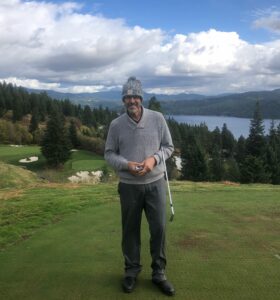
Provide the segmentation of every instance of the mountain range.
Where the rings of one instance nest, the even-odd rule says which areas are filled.
[[[209,96],[198,94],[176,94],[172,95],[144,93],[144,104],[148,102],[151,97],[155,96],[157,100],[161,102],[161,106],[165,114],[174,115],[178,114],[183,115],[205,115],[230,116],[251,118],[253,113],[256,102],[259,101],[263,118],[280,119],[280,89],[276,89],[271,91],[254,91],[242,93],[225,94],[213,96]],[[121,94],[121,90],[115,90],[92,93],[63,93],[50,90],[44,90],[52,98],[60,100],[64,99],[68,99],[75,104],[88,105],[91,107],[97,107],[101,105],[104,107],[108,107],[111,109],[119,109],[122,107]],[[28,89],[29,92],[41,93],[43,90],[41,90]]]

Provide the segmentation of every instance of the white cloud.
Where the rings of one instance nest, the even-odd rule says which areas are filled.
[[[280,86],[280,40],[265,44],[251,44],[241,39],[236,32],[224,32],[211,29],[198,33],[168,35],[160,29],[146,29],[139,26],[129,27],[123,19],[109,19],[99,15],[92,15],[81,13],[81,5],[74,2],[66,2],[62,4],[47,2],[13,0],[11,1],[0,1],[0,78],[24,86],[36,88],[54,89],[60,91],[83,92],[91,92],[106,89],[112,86],[119,86],[131,75],[135,75],[141,79],[147,90],[169,93],[182,92],[193,92],[210,94],[217,93],[276,88]]]
[[[11,83],[18,86],[26,87],[30,88],[35,89],[57,90],[60,89],[60,84],[58,83],[47,83],[41,82],[36,79],[20,79],[16,77],[9,77],[7,78],[0,78],[0,82],[6,81],[7,83]]]
[[[263,28],[271,31],[277,34],[280,34],[280,10],[279,10],[275,7],[271,7],[271,8],[264,10],[259,11],[256,13],[257,19],[253,22],[254,27],[259,28]]]

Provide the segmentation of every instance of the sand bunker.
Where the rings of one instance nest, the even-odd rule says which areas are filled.
[[[36,156],[33,156],[19,160],[20,163],[30,163],[36,161],[38,161],[38,157]]]
[[[93,172],[85,171],[79,171],[81,172],[77,172],[76,175],[74,175],[70,177],[67,179],[73,183],[91,183],[95,184],[100,182],[102,177],[103,173],[102,171],[91,171]]]

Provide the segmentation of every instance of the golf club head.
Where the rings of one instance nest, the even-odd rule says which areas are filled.
[[[174,218],[174,214],[171,214],[170,218],[170,222],[172,222]]]

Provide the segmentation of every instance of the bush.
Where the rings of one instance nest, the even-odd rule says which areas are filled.
[[[104,154],[105,142],[100,138],[91,137],[85,136],[80,134],[79,136],[78,134],[78,138],[80,146],[83,150],[87,150],[93,152],[97,154],[102,155]]]
[[[15,124],[9,121],[4,120],[0,120],[0,143],[3,144],[31,144],[33,139],[31,134],[29,133],[27,128],[26,127],[19,124]]]

